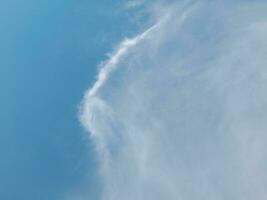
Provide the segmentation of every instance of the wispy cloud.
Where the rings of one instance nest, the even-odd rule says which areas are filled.
[[[265,200],[267,196],[266,188],[267,182],[266,166],[267,152],[266,148],[267,142],[267,58],[267,3],[263,1],[216,1],[178,1],[170,6],[155,6],[152,15],[163,16],[152,27],[134,38],[124,40],[109,58],[102,66],[95,84],[87,93],[82,104],[81,120],[95,142],[102,166],[100,170],[103,183],[103,200],[190,200],[194,199],[217,200],[223,199],[236,200]]]
[[[135,8],[141,6],[145,3],[145,0],[128,0],[130,1],[126,1],[126,3],[124,5],[125,8],[128,9]]]

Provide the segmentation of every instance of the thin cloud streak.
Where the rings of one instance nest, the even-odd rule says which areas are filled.
[[[89,91],[87,95],[90,96],[87,98],[89,98],[94,95],[105,82],[111,72],[116,69],[117,65],[117,64],[122,56],[127,52],[127,50],[135,45],[141,40],[146,37],[149,33],[155,29],[158,25],[156,24],[141,34],[132,39],[125,39],[114,54],[110,56],[110,58],[106,64],[102,67],[100,71],[96,82],[92,88]]]

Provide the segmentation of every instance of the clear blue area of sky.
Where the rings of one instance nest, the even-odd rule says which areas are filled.
[[[92,150],[92,146],[89,142],[77,119],[77,107],[82,98],[84,91],[94,82],[98,63],[105,58],[106,53],[111,50],[113,45],[125,35],[130,35],[134,30],[129,29],[128,15],[118,11],[119,4],[118,0],[110,1],[82,0],[2,0],[0,4],[0,101],[1,105],[0,118],[0,200],[61,200],[64,193],[79,187],[86,181],[90,198],[96,200],[99,189],[97,184],[96,167],[96,160]]]

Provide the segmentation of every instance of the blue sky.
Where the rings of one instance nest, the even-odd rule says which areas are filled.
[[[132,29],[127,28],[127,17],[118,11],[118,1],[102,1],[46,0],[28,0],[24,1],[14,0],[5,0],[0,2],[0,20],[1,26],[0,39],[1,43],[0,52],[0,69],[1,107],[0,119],[1,123],[0,130],[0,199],[13,200],[17,199],[26,200],[58,200],[63,199],[64,194],[79,187],[85,182],[89,182],[87,189],[89,194],[89,199],[96,199],[98,188],[96,180],[96,161],[92,150],[92,146],[81,126],[78,119],[78,106],[86,89],[92,84],[95,79],[98,63],[105,58],[107,53],[112,49],[114,44],[122,38],[124,34],[130,33]]]
[[[2,0],[0,4],[0,87],[1,91],[0,134],[0,199],[9,200],[137,200],[196,200],[266,200],[267,133],[267,98],[266,91],[267,79],[266,62],[267,46],[267,3],[263,0],[248,1],[216,0],[127,0],[94,1],[84,0],[24,0]]]

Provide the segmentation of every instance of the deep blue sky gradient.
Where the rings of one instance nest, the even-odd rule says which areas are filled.
[[[78,122],[77,115],[78,106],[86,89],[94,82],[98,63],[106,58],[106,53],[112,50],[114,44],[126,35],[131,35],[135,30],[130,28],[129,16],[118,10],[120,2],[116,1],[108,1],[76,0],[5,0],[0,2],[0,22],[1,26],[0,39],[0,84],[1,96],[0,101],[1,105],[0,120],[0,199],[7,200],[62,200],[65,193],[80,187],[86,182],[91,199],[96,199],[100,187],[97,183],[96,167],[97,163],[92,150],[92,145]]]

